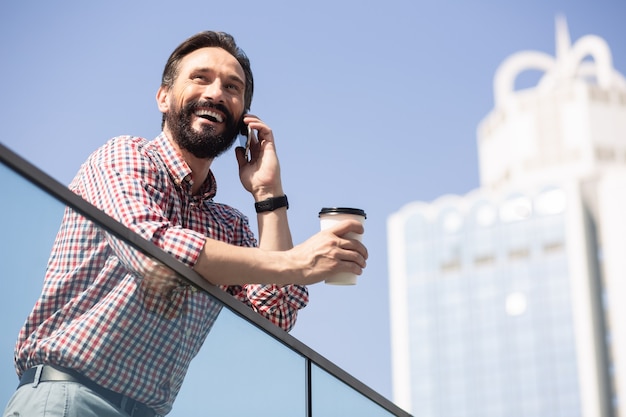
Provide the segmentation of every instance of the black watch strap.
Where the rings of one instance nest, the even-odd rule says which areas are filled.
[[[257,213],[260,213],[269,211],[273,211],[279,208],[284,207],[289,208],[288,200],[286,195],[278,197],[274,197],[261,201],[255,203],[255,209]]]

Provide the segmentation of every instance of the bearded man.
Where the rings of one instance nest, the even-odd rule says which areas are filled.
[[[361,273],[366,264],[367,250],[359,241],[344,237],[348,232],[363,233],[362,224],[350,220],[315,235],[294,247],[287,219],[288,203],[282,185],[274,137],[271,128],[258,117],[248,114],[253,95],[253,78],[248,59],[229,34],[206,31],[193,36],[176,48],[167,61],[156,97],[159,110],[163,113],[161,135],[150,141],[140,137],[122,136],[111,139],[88,158],[70,185],[70,189],[142,237],[151,242],[288,332],[296,322],[297,312],[308,303],[307,286],[339,272]],[[19,384],[3,415],[104,417],[159,416],[169,413],[190,363],[207,336],[217,313],[214,300],[207,294],[159,270],[136,251],[98,227],[68,207],[53,247],[46,272],[43,292],[20,332],[14,355]],[[215,201],[216,181],[211,171],[212,161],[231,147],[237,135],[244,128],[257,132],[258,139],[251,140],[249,159],[244,148],[236,147],[235,151],[241,183],[254,199],[259,229],[258,241],[241,211]]]

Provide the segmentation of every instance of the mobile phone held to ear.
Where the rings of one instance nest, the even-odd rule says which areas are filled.
[[[240,142],[240,146],[245,149],[245,153],[246,159],[249,159],[250,144],[254,136],[254,131],[250,127],[242,123],[242,126],[241,126],[239,138]]]

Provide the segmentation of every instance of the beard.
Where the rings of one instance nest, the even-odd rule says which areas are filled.
[[[197,158],[206,159],[212,159],[222,154],[232,146],[238,134],[238,127],[232,115],[224,105],[203,101],[189,102],[182,108],[171,109],[165,116],[166,122],[175,142],[183,149],[189,152]],[[192,117],[198,107],[211,108],[216,109],[223,113],[225,118],[225,131],[221,134],[216,134],[214,125],[202,125],[200,131],[196,131],[192,126]]]

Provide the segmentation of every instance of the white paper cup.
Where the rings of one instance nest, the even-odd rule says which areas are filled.
[[[319,214],[321,230],[324,230],[340,222],[351,219],[359,220],[363,225],[366,218],[366,213],[361,209],[342,207],[333,207],[331,208],[322,208]],[[355,285],[357,280],[357,275],[349,272],[341,272],[325,280],[325,284],[340,285]],[[354,239],[361,241],[363,235],[351,232],[345,235],[345,238]]]

